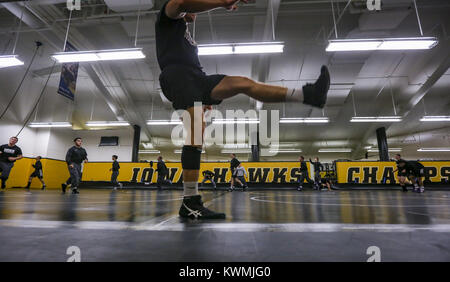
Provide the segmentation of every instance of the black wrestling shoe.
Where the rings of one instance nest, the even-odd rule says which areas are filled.
[[[408,190],[406,186],[401,186],[402,188],[403,193],[404,192],[408,192]]]
[[[303,87],[303,91],[304,99],[303,103],[309,105],[320,108],[322,108],[326,105],[327,95],[330,85],[330,75],[327,67],[324,65],[321,69],[321,73],[317,81],[313,84],[307,84]]]
[[[72,194],[79,194],[79,192],[77,188],[73,189],[72,190]]]
[[[63,183],[62,185],[61,183],[62,193],[63,194],[67,193],[66,192],[67,184]]]
[[[179,216],[183,218],[200,219],[225,219],[226,215],[223,213],[218,213],[210,210],[204,207],[201,199],[201,195],[194,195],[196,196],[185,197],[179,211]]]

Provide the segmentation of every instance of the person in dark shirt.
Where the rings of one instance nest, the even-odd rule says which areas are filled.
[[[407,178],[406,171],[404,168],[400,168],[399,163],[402,162],[406,162],[406,161],[402,159],[400,154],[396,154],[395,157],[394,156],[397,165],[397,169],[393,171],[394,173],[397,172],[397,174],[398,180],[403,192],[407,192],[406,182]]]
[[[166,166],[162,156],[159,156],[158,158],[157,167],[156,171],[158,172],[157,183],[157,187],[160,191],[162,189],[162,185],[164,184],[168,184],[171,185],[172,183],[173,182],[169,179],[167,179],[168,173],[169,172],[167,166]]]
[[[83,162],[86,163],[88,162],[87,153],[85,149],[81,147],[82,143],[82,138],[78,137],[74,139],[74,146],[70,148],[67,152],[66,157],[66,161],[70,175],[69,179],[61,185],[62,187],[62,193],[65,194],[67,186],[70,185],[72,189],[72,194],[79,194],[78,187],[80,183],[82,174],[81,173],[81,166]]]
[[[240,181],[236,179],[235,171],[238,166],[240,165],[240,161],[236,158],[236,154],[232,153],[230,156],[231,158],[230,162],[230,166],[231,178],[229,191],[233,191],[235,187],[235,183],[237,180],[240,184]]]
[[[224,219],[226,214],[214,212],[204,207],[198,192],[198,184],[203,138],[197,137],[204,134],[204,116],[206,111],[211,109],[211,105],[220,104],[223,100],[239,94],[244,94],[262,102],[298,102],[299,108],[305,108],[300,104],[323,108],[326,102],[330,81],[330,76],[327,66],[322,66],[319,77],[314,84],[309,84],[297,89],[290,89],[256,82],[246,77],[234,76],[228,76],[221,74],[208,75],[203,72],[198,55],[198,49],[197,44],[190,34],[187,25],[195,21],[196,13],[205,12],[218,8],[223,8],[236,11],[239,0],[170,0],[163,5],[158,14],[155,23],[155,32],[157,60],[161,70],[159,81],[164,96],[170,101],[175,110],[185,110],[191,119],[183,119],[184,127],[189,129],[185,144],[182,150],[181,160],[183,171],[184,198],[178,214],[182,217],[188,217],[198,219]],[[194,121],[191,126],[190,121]]]
[[[314,184],[314,183],[309,177],[307,165],[305,161],[303,156],[300,156],[299,160],[300,162],[300,171],[299,184],[297,189],[298,191],[302,191],[303,189],[303,185],[305,178],[309,184]]]
[[[36,157],[36,162],[31,166],[34,168],[34,172],[30,175],[28,183],[26,188],[27,188],[28,191],[29,189],[33,178],[36,177],[38,178],[42,185],[42,190],[45,190],[46,186],[44,181],[43,180],[43,170],[41,160],[41,156],[37,156],[39,157]]]
[[[323,165],[319,162],[319,158],[317,157],[316,157],[314,162],[313,163],[310,157],[309,162],[313,165],[314,175],[314,183],[315,189],[319,190],[320,189],[321,177],[320,173],[323,169]]]
[[[201,185],[203,186],[206,181],[210,181],[213,185],[213,186],[216,190],[216,184],[213,178],[214,178],[215,175],[214,172],[213,172],[209,170],[206,170],[202,172],[203,178]]]
[[[425,191],[425,190],[422,177],[423,178],[425,176],[424,172],[424,168],[425,168],[420,162],[416,161],[408,161],[403,160],[399,161],[399,166],[406,174],[409,180],[413,183],[414,187],[414,188],[413,192],[422,193]]]
[[[117,180],[119,173],[120,166],[118,160],[117,162],[118,157],[117,155],[113,155],[112,158],[113,162],[112,164],[112,168],[110,168],[110,171],[112,171],[111,177],[111,181],[113,185],[113,189],[116,190],[119,185],[120,189],[122,189],[123,188],[123,184],[117,181]]]
[[[7,180],[14,165],[15,161],[19,160],[23,158],[22,151],[17,145],[16,147],[17,141],[18,143],[18,138],[14,136],[9,139],[9,143],[0,146],[0,170],[1,174],[0,178],[1,182],[1,189],[5,189]]]

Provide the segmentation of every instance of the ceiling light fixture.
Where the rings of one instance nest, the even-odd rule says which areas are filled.
[[[350,148],[322,148],[317,151],[320,153],[348,153],[352,152],[352,149]]]
[[[402,150],[402,148],[390,148],[389,147],[388,152],[401,152]],[[372,149],[368,149],[367,152],[379,152],[378,148],[374,148]]]
[[[328,123],[330,122],[329,118],[323,117],[320,117],[316,118],[282,118],[280,119],[280,123]]]
[[[414,37],[410,38],[391,38],[369,39],[351,39],[329,40],[329,44],[326,49],[327,52],[356,51],[363,51],[386,50],[424,50],[432,48],[438,44],[438,40],[434,37]]]
[[[416,151],[420,152],[450,152],[450,148],[421,148]]]
[[[148,120],[147,123],[147,125],[178,125],[183,124],[181,120]]]
[[[387,116],[369,117],[358,117],[354,116],[350,121],[351,122],[400,122],[402,121],[402,117],[398,116]]]
[[[202,56],[215,55],[245,54],[256,54],[279,53],[283,53],[284,47],[284,42],[257,42],[253,43],[239,43],[217,44],[208,44],[198,45],[198,55]]]
[[[86,126],[91,127],[115,127],[128,126],[130,125],[129,122],[125,121],[88,121],[90,122],[86,122]]]
[[[139,154],[158,154],[161,152],[158,150],[139,150]]]
[[[235,119],[213,119],[212,123],[215,124],[258,124],[260,123],[259,119],[253,118],[239,118]]]
[[[83,51],[63,52],[55,53],[51,57],[59,63],[78,62],[88,62],[99,61],[118,60],[141,59],[146,57],[143,52],[141,48],[129,48],[125,49],[117,49],[103,50]]]
[[[4,56],[0,56],[0,68],[3,68],[15,66],[24,65],[24,62],[20,60],[19,60],[17,55],[2,55]]]
[[[420,121],[425,122],[435,122],[450,121],[450,116],[423,116],[420,120]]]
[[[63,128],[72,127],[72,124],[68,122],[32,122],[28,124],[29,127],[34,128]]]

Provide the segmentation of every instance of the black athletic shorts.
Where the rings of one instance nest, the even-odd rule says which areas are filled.
[[[43,177],[43,176],[39,171],[35,171],[29,176],[32,177],[36,177],[40,179],[44,178]]]
[[[417,169],[413,169],[409,171],[409,175],[413,175],[415,177],[423,177],[425,176],[424,171],[424,169],[422,168],[415,168]]]
[[[211,92],[214,88],[226,76],[221,74],[207,75],[202,71],[196,68],[183,65],[172,65],[165,67],[159,78],[163,93],[168,100],[172,102],[173,108],[177,110],[181,109],[185,110],[195,105],[194,102],[201,102],[205,105],[216,105],[221,103],[222,101],[212,99],[210,96]]]

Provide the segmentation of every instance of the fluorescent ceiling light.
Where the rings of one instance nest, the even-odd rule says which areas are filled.
[[[72,127],[72,124],[68,122],[32,122],[27,126],[34,128],[57,128],[68,127]]]
[[[128,49],[120,49],[102,50],[84,51],[66,52],[62,52],[52,55],[52,58],[59,62],[59,63],[78,62],[101,61],[114,60],[142,59],[146,57],[142,52],[142,48],[130,48]]]
[[[24,65],[24,62],[20,60],[19,60],[17,55],[2,55],[4,56],[0,56],[0,68],[12,67],[13,66]]]
[[[450,152],[450,148],[421,148],[416,151],[423,152]]]
[[[218,44],[212,44],[198,45],[198,55],[218,55],[241,54],[253,54],[276,53],[283,53],[284,47],[284,42],[256,42],[254,43],[240,43]]]
[[[90,122],[86,122],[86,126],[93,127],[113,127],[128,126],[130,125],[129,122],[125,121],[88,121]]]
[[[259,119],[251,118],[239,118],[235,119],[213,119],[212,123],[215,124],[258,124],[260,123]]]
[[[249,149],[234,149],[236,150],[230,149],[223,149],[222,148],[221,153],[226,154],[230,154],[234,153],[239,154],[246,154],[251,153],[251,150]]]
[[[419,120],[425,122],[440,121],[438,122],[443,121],[450,121],[450,116],[424,116]]]
[[[248,144],[225,144],[224,143],[223,148],[227,149],[231,149],[246,148],[250,148],[250,145]]]
[[[180,154],[182,153],[182,150],[178,149],[173,151],[175,152],[173,153]],[[201,154],[202,152],[202,154],[206,153],[205,150],[202,150]]]
[[[280,123],[329,123],[329,118],[325,117],[320,117],[318,118],[282,118],[280,119]]]
[[[161,152],[158,150],[139,150],[139,154],[158,154]]]
[[[389,147],[388,152],[401,152],[402,150],[402,148],[390,148]],[[376,148],[372,148],[374,149],[368,149],[367,152],[378,152],[380,151]]]
[[[147,125],[178,125],[183,124],[181,120],[148,120],[147,123]]]
[[[275,149],[269,149],[269,153],[300,153],[303,151],[300,149],[291,149],[293,150],[283,149],[279,150]]]
[[[317,151],[320,153],[348,153],[352,152],[352,149],[350,148],[322,148]]]
[[[385,50],[419,50],[430,49],[438,44],[438,40],[433,37],[414,37],[412,38],[392,38],[370,39],[353,39],[333,40],[329,40],[329,44],[325,51],[329,52],[350,51],[362,51]]]
[[[398,116],[379,116],[377,117],[351,117],[353,118],[349,121],[352,122],[400,122],[402,121],[402,117]]]

